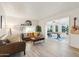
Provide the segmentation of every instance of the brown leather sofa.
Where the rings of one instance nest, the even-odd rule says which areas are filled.
[[[10,43],[0,46],[0,54],[1,58],[3,56],[9,56],[16,53],[23,51],[25,56],[25,50],[26,46],[25,42],[13,42],[15,43]]]

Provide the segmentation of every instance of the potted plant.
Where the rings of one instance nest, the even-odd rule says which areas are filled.
[[[42,30],[41,31],[41,26],[37,25],[36,28],[36,32],[40,33]]]

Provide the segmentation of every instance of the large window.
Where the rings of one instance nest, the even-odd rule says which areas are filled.
[[[69,31],[69,17],[65,17],[65,18],[54,20],[49,21],[47,24],[47,36],[53,38],[57,38],[57,35],[59,32],[60,38],[65,38],[67,35]]]
[[[62,26],[62,32],[68,34],[69,28],[69,26],[67,24],[66,26]]]
[[[55,32],[58,32],[58,25],[56,25],[55,28]]]

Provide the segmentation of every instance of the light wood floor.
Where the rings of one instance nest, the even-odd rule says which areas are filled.
[[[24,56],[22,51],[22,53],[18,53],[18,54],[12,56],[15,56],[20,57],[18,56],[22,57],[78,57],[79,55],[79,50],[73,48],[68,45],[68,43],[66,43],[59,41],[51,40],[47,40],[44,42],[37,43],[34,45],[33,46],[32,42],[27,42],[26,45],[26,55]]]

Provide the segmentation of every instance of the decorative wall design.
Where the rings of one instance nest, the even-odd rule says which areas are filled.
[[[73,25],[71,29],[71,33],[74,34],[79,34],[79,25],[78,26],[77,21],[79,23],[77,17],[74,17],[73,21]]]
[[[31,26],[32,24],[33,23],[29,20],[26,20],[24,24],[21,24],[21,26]]]
[[[28,26],[31,26],[32,24],[33,23],[29,20],[26,20],[25,24]]]
[[[20,28],[21,32],[26,33],[27,31],[32,31],[30,29],[32,25],[32,22],[30,20],[26,20],[23,24],[22,23]],[[26,28],[28,29],[26,30]],[[33,27],[32,30],[33,30]],[[30,27],[30,28],[29,27]],[[28,28],[29,28],[29,29]]]

